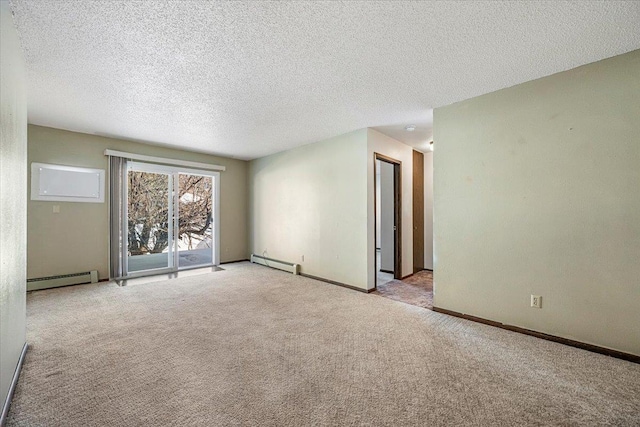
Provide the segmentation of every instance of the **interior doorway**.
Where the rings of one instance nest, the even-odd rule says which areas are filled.
[[[412,186],[413,194],[412,201],[413,223],[407,226],[413,226],[414,268],[412,273],[402,278],[401,267],[401,201],[400,162],[390,158],[376,154],[374,160],[375,239],[375,253],[376,279],[375,294],[398,301],[427,309],[433,309],[433,271],[425,269],[425,235],[425,172],[425,163],[423,153],[414,152],[412,162],[413,167]],[[393,264],[393,270],[388,268]]]
[[[401,248],[401,161],[376,153],[374,153],[374,170],[375,178],[374,182],[375,218],[375,267],[376,287],[393,280],[402,278],[401,265],[402,265]]]
[[[132,277],[171,272],[186,269],[212,266],[219,263],[217,226],[219,222],[218,217],[219,195],[219,176],[217,172],[203,171],[139,162],[128,162],[126,171],[125,206],[122,236],[126,243],[123,247],[124,277]]]

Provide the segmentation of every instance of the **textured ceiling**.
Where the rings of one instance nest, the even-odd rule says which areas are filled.
[[[369,126],[423,149],[431,134],[431,109],[615,55],[640,48],[640,2],[397,2],[342,2],[77,1],[11,1],[28,68],[29,123],[173,146],[246,159],[251,159]],[[408,124],[418,124],[418,132],[411,134],[400,131]]]

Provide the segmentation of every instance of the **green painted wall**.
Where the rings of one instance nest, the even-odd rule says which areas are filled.
[[[169,158],[216,164],[226,166],[226,171],[221,172],[220,208],[221,224],[221,262],[240,260],[248,258],[247,241],[247,176],[248,162],[139,143],[37,126],[28,125],[28,165],[34,162],[93,168],[108,169],[108,159],[104,154],[105,149]],[[94,203],[47,202],[28,200],[28,278],[97,270],[101,279],[108,278],[109,248],[109,221],[108,200],[101,204]],[[60,213],[53,213],[53,205],[60,205]]]

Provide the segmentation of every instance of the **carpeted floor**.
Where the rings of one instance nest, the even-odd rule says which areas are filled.
[[[30,347],[9,415],[8,426],[448,426],[589,426],[593,425],[632,426],[640,425],[640,365],[437,313],[410,305],[254,265],[231,264],[224,271],[127,287],[105,284],[85,285],[31,293],[28,297],[28,340]]]
[[[407,278],[402,280],[393,279],[389,281],[381,283],[379,282],[374,293],[391,299],[420,307],[431,309],[433,308],[433,271],[422,270]]]

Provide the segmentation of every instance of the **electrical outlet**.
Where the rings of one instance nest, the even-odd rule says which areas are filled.
[[[541,299],[542,297],[538,295],[531,295],[531,307],[536,308],[541,308]]]
[[[305,256],[303,255],[301,255],[301,262],[304,262],[305,258]]]
[[[58,205],[53,205],[53,213],[56,214],[60,213],[60,206]]]

